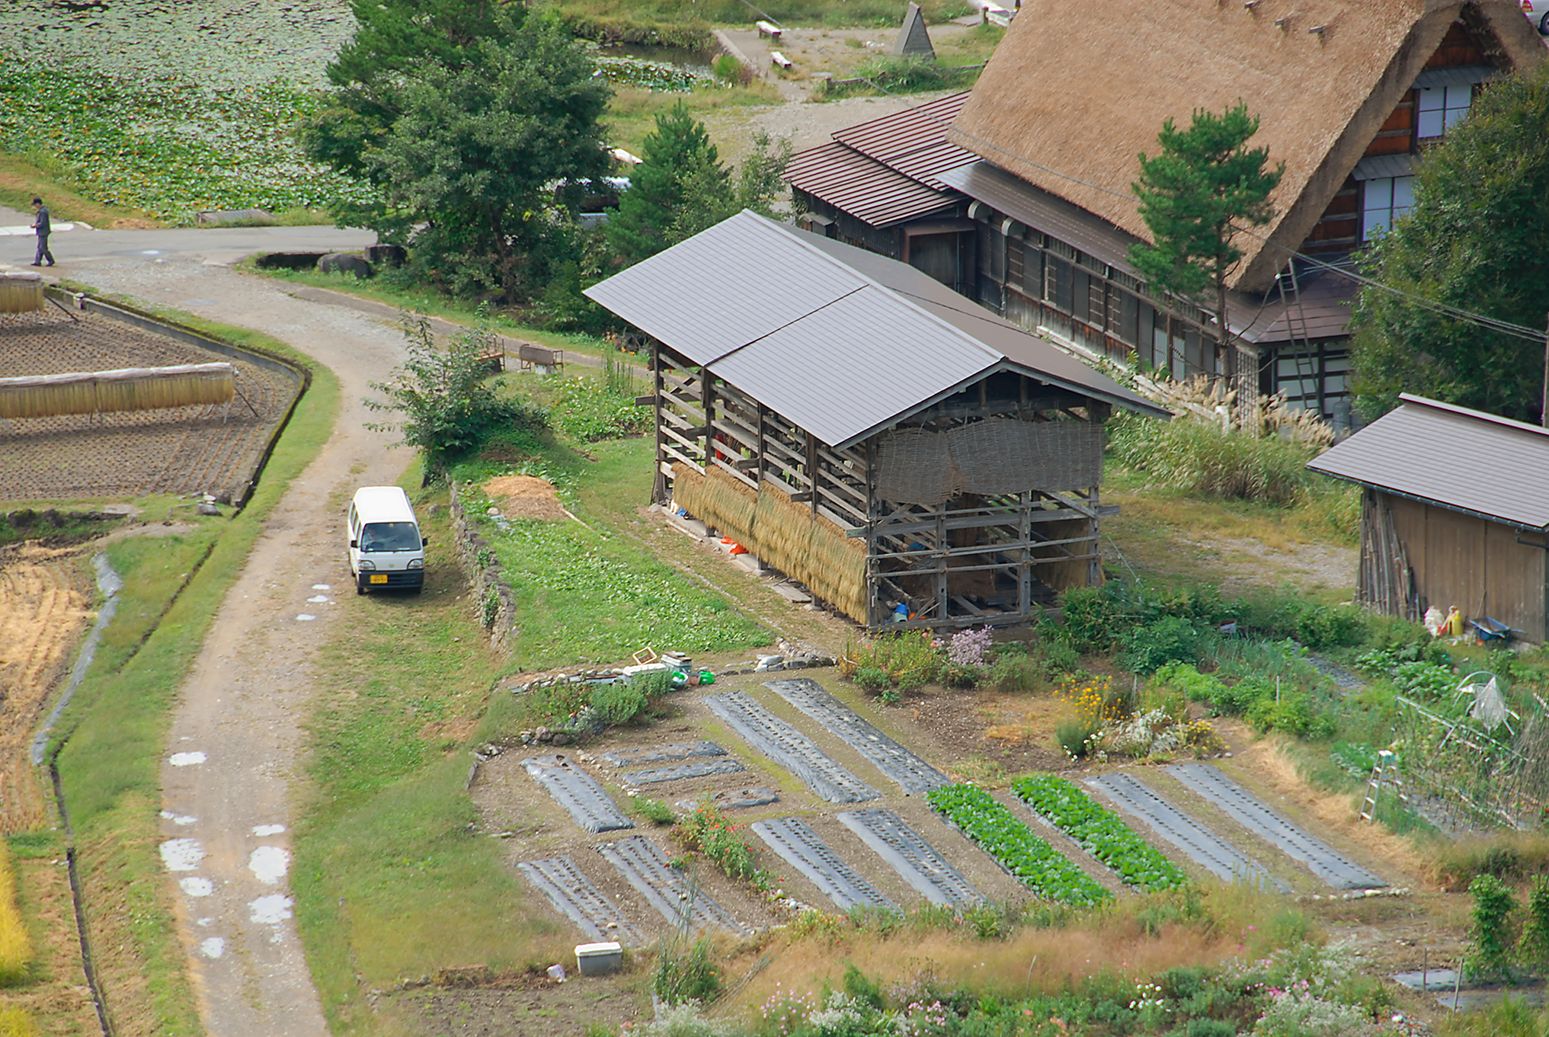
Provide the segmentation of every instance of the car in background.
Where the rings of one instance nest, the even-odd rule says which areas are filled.
[[[1537,29],[1541,35],[1549,36],[1549,0],[1520,0],[1520,6],[1524,14]]]

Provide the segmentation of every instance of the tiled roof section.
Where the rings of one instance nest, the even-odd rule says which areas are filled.
[[[796,189],[812,195],[873,226],[883,227],[951,208],[960,198],[938,175],[973,161],[976,156],[946,141],[947,128],[968,97],[966,91],[837,131],[832,141],[795,154],[784,177]]]
[[[1311,461],[1307,467],[1335,477],[1522,528],[1535,530],[1549,527],[1549,429],[1405,393],[1400,406]]]
[[[936,174],[973,161],[976,156],[946,140],[947,128],[969,98],[969,92],[964,91],[897,113],[845,128],[834,133],[834,140],[938,191],[948,187],[936,178]]]

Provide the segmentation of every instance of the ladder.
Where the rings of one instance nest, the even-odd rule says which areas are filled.
[[[1390,786],[1401,802],[1408,803],[1408,797],[1404,790],[1402,780],[1398,773],[1398,763],[1396,755],[1391,750],[1380,750],[1369,780],[1367,791],[1360,816],[1361,820],[1371,823],[1375,823],[1378,800],[1384,784]]]

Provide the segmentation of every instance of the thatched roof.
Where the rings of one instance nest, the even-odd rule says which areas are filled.
[[[1156,136],[1165,118],[1185,125],[1197,108],[1219,112],[1242,100],[1262,121],[1254,143],[1268,147],[1271,162],[1285,162],[1285,174],[1272,199],[1277,217],[1258,233],[1284,248],[1299,246],[1450,28],[1460,16],[1485,41],[1499,67],[1521,68],[1545,59],[1545,48],[1514,0],[1260,0],[1157,0],[1121,11],[1108,5],[1054,0],[1026,0],[949,134],[949,140],[1135,234],[1150,239],[1130,188],[1139,173],[1138,154],[1157,152]],[[1243,234],[1238,243],[1246,254],[1231,278],[1232,287],[1262,290],[1285,263],[1286,252]]]

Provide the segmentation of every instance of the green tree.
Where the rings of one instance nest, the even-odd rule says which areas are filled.
[[[619,207],[606,224],[606,238],[616,257],[629,266],[692,235],[704,227],[686,228],[681,214],[688,199],[731,195],[731,179],[703,124],[692,117],[680,100],[668,112],[656,114],[654,130],[642,141],[641,163],[632,170],[630,189],[621,196]],[[688,226],[701,222],[697,217]]]
[[[334,89],[319,114],[302,129],[302,143],[312,158],[359,177],[365,174],[362,155],[383,141],[402,110],[400,94],[407,80],[423,64],[458,70],[475,59],[473,52],[478,43],[496,36],[501,24],[501,9],[509,5],[498,0],[350,0],[357,31],[344,45],[325,71]]]
[[[1229,354],[1231,338],[1227,316],[1227,277],[1243,253],[1232,242],[1243,229],[1267,224],[1273,212],[1267,198],[1283,176],[1284,164],[1267,169],[1267,148],[1247,148],[1247,141],[1256,133],[1260,121],[1241,103],[1219,115],[1196,109],[1188,129],[1179,129],[1171,118],[1165,120],[1158,138],[1160,150],[1154,157],[1139,155],[1141,177],[1131,186],[1139,201],[1140,213],[1152,235],[1154,243],[1133,245],[1129,258],[1151,287],[1199,302],[1213,293],[1219,325],[1218,354],[1223,364]]]
[[[1512,890],[1496,877],[1481,873],[1472,880],[1468,889],[1474,901],[1468,947],[1463,964],[1464,975],[1470,978],[1510,978],[1511,938],[1512,917],[1518,906]]]
[[[1536,330],[1543,328],[1549,305],[1549,137],[1549,65],[1493,82],[1482,91],[1465,120],[1448,130],[1444,141],[1427,151],[1415,178],[1415,206],[1368,253],[1361,268],[1385,288],[1367,287],[1360,292],[1353,321],[1354,383],[1361,413],[1372,418],[1395,406],[1399,392],[1414,392],[1523,420],[1540,420],[1544,344],[1449,317],[1415,301],[1452,306]]]
[[[402,108],[383,140],[362,155],[364,173],[380,189],[386,206],[371,224],[384,236],[403,238],[414,226],[414,265],[423,276],[459,293],[490,293],[509,300],[525,299],[546,281],[551,266],[569,253],[574,229],[554,205],[552,185],[559,180],[602,176],[608,161],[598,124],[609,92],[582,51],[549,16],[504,14],[506,30],[499,39],[484,39],[470,46],[468,62],[460,67],[425,65],[397,93]]]

